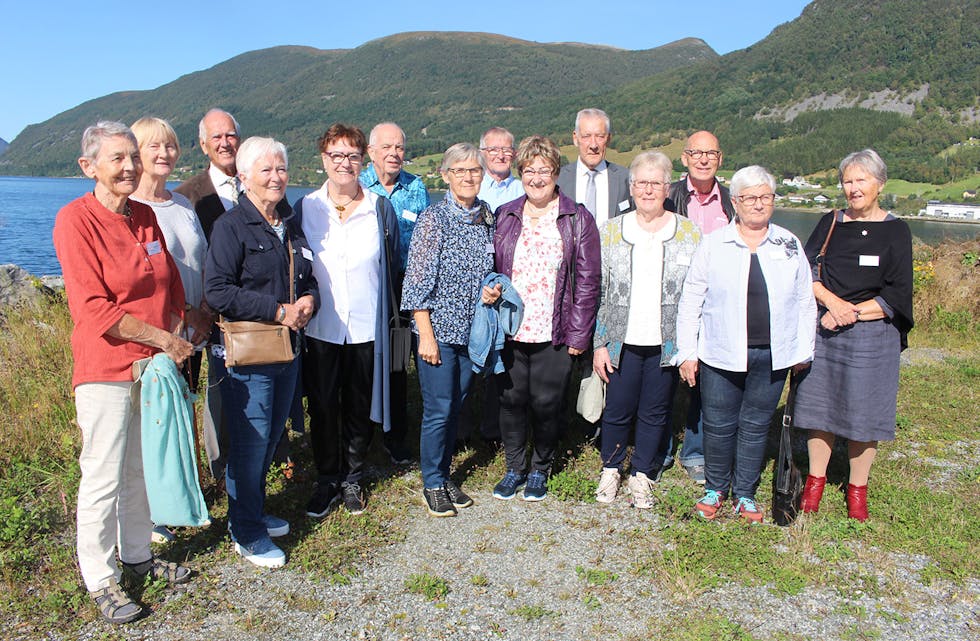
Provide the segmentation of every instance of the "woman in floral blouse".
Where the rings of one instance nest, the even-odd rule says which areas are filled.
[[[496,271],[509,277],[525,305],[520,329],[505,345],[502,357],[507,371],[498,375],[496,386],[499,393],[501,434],[505,449],[508,471],[492,492],[497,499],[511,499],[522,484],[525,501],[540,501],[546,497],[547,480],[558,442],[561,411],[574,357],[590,347],[598,302],[600,279],[600,254],[598,232],[593,216],[585,207],[560,193],[555,181],[559,172],[560,152],[556,144],[543,136],[531,136],[521,141],[517,153],[517,164],[526,195],[497,208],[498,225],[494,238]],[[533,420],[533,454],[528,474],[526,451]]]
[[[445,151],[441,167],[442,178],[450,186],[444,200],[425,209],[418,217],[409,250],[401,304],[402,310],[413,312],[413,329],[417,338],[417,366],[423,404],[420,446],[420,465],[424,484],[423,495],[429,513],[435,516],[455,516],[458,508],[469,507],[474,502],[450,478],[450,469],[460,410],[474,374],[467,347],[476,304],[480,298],[487,304],[495,302],[500,293],[499,289],[481,288],[481,281],[493,270],[493,215],[486,203],[477,198],[484,171],[480,150],[468,143],[458,143]]]

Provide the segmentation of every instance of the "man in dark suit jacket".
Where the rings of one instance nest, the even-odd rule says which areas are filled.
[[[601,109],[583,109],[577,113],[573,141],[580,151],[578,160],[561,168],[557,183],[563,193],[586,206],[594,216],[597,226],[601,227],[608,219],[619,215],[632,208],[629,193],[629,172],[627,168],[605,160],[606,150],[611,138],[609,116]],[[593,183],[589,185],[590,173]]]

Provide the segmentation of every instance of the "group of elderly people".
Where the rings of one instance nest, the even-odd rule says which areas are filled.
[[[556,453],[574,358],[584,355],[606,387],[597,501],[610,504],[619,493],[623,473],[632,506],[650,509],[671,436],[671,409],[679,380],[700,391],[705,490],[694,512],[711,521],[728,500],[738,518],[759,524],[765,510],[755,501],[771,422],[789,371],[801,377],[795,421],[809,432],[810,465],[800,509],[817,512],[835,437],[847,438],[851,470],[846,492],[849,517],[867,519],[867,483],[878,440],[894,439],[899,354],[911,325],[911,244],[909,228],[877,205],[887,169],[870,148],[845,157],[838,170],[848,208],[822,216],[807,244],[771,221],[776,188],[774,177],[759,165],[740,168],[730,181],[731,221],[708,233],[670,200],[672,161],[657,150],[637,154],[629,168],[629,205],[598,226],[591,210],[558,187],[561,150],[546,136],[529,136],[503,157],[513,158],[524,194],[492,210],[479,196],[485,160],[476,146],[461,142],[446,149],[439,172],[448,187],[444,199],[422,210],[408,236],[388,197],[362,185],[368,142],[358,127],[334,123],[318,141],[327,182],[289,207],[287,150],[272,138],[252,137],[238,144],[238,124],[228,118],[209,144],[202,120],[201,146],[234,147],[227,211],[208,223],[209,239],[190,202],[165,186],[180,153],[176,133],[163,119],[143,118],[132,126],[102,121],[83,132],[80,166],[96,187],[59,211],[53,234],[73,319],[74,390],[82,444],[77,528],[79,565],[87,588],[107,620],[125,623],[143,612],[120,586],[121,569],[182,584],[190,570],[151,554],[151,522],[142,476],[139,398],[131,364],[161,351],[179,364],[196,359],[209,340],[227,432],[228,527],[236,552],[260,567],[282,566],[286,555],[271,539],[289,532],[289,522],[265,512],[265,479],[294,403],[299,378],[308,401],[312,447],[318,482],[306,513],[318,518],[340,501],[352,515],[365,510],[365,463],[375,423],[389,429],[405,400],[393,401],[391,322],[399,307],[410,316],[422,404],[419,452],[424,504],[432,516],[452,516],[475,503],[450,475],[461,410],[475,375],[468,348],[476,308],[499,306],[503,287],[483,284],[496,275],[519,295],[523,311],[503,345],[494,385],[507,472],[492,492],[497,499],[543,500]],[[230,321],[263,321],[287,327],[295,357],[287,362],[223,367],[220,335],[211,328],[218,316]],[[701,148],[699,134],[689,138],[685,164],[694,177],[699,159],[720,164],[721,150]],[[404,153],[403,134],[378,155]],[[375,183],[388,168],[376,166]]]

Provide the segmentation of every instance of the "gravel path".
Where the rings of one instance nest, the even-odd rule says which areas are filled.
[[[834,588],[808,587],[796,595],[775,594],[770,588],[727,584],[698,595],[684,593],[683,586],[659,586],[650,576],[631,571],[651,548],[630,543],[642,532],[645,537],[671,526],[655,513],[633,510],[621,499],[610,507],[549,499],[538,504],[494,500],[485,490],[476,493],[477,504],[451,520],[426,517],[420,504],[403,540],[362,561],[346,586],[312,578],[297,567],[263,571],[226,554],[187,587],[174,591],[150,617],[130,626],[115,629],[98,621],[89,625],[81,638],[99,639],[112,630],[127,639],[209,641],[224,639],[295,639],[460,640],[505,639],[517,641],[607,639],[695,638],[671,627],[688,616],[700,617],[707,611],[732,624],[731,640],[746,632],[754,638],[845,640],[859,639],[920,640],[980,639],[980,580],[972,578],[962,587],[939,581],[924,585],[916,572],[929,562],[923,558],[858,550],[847,564],[862,564],[861,572],[875,576],[882,589],[844,594]],[[445,580],[451,589],[442,601],[407,592],[403,584],[410,575],[425,573]],[[598,579],[590,584],[582,574],[584,569],[596,570]]]

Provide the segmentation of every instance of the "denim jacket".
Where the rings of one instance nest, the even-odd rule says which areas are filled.
[[[585,207],[559,192],[557,227],[562,238],[563,256],[557,273],[551,343],[583,350],[590,348],[599,299],[601,271],[599,235],[593,216]],[[495,270],[509,278],[513,275],[513,263],[516,246],[523,227],[523,209],[526,195],[500,206],[497,211],[497,228],[494,236]]]
[[[469,357],[473,364],[473,371],[482,374],[492,373],[499,374],[506,370],[499,354],[504,346],[505,336],[513,336],[520,327],[524,309],[523,302],[507,276],[494,272],[484,279],[481,287],[494,287],[499,283],[502,287],[501,296],[494,305],[483,304],[482,300],[477,302],[468,347]]]

